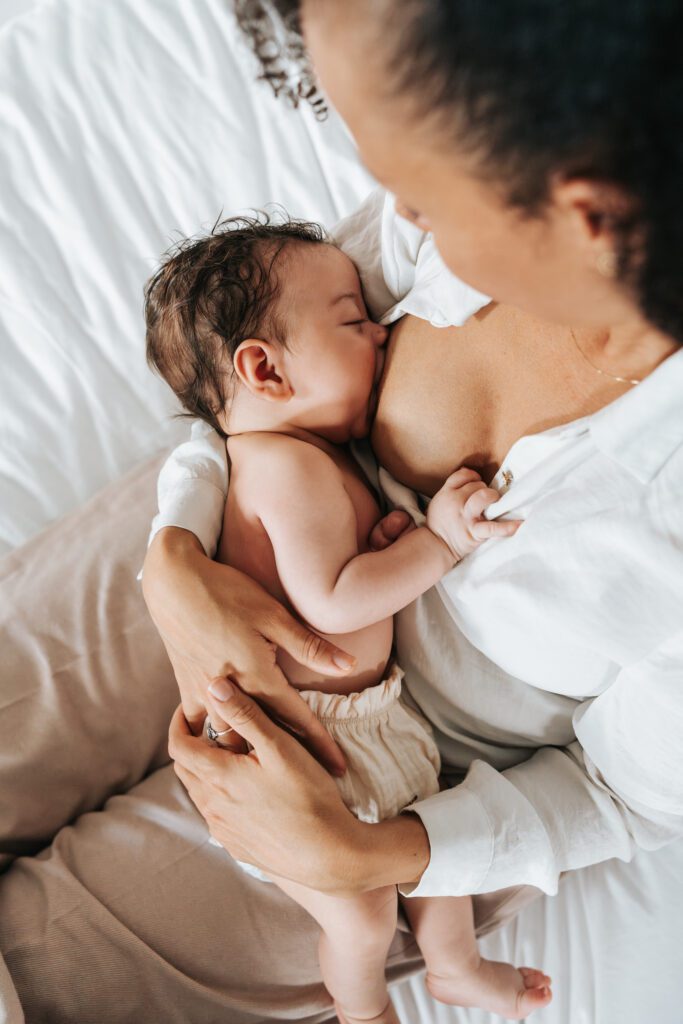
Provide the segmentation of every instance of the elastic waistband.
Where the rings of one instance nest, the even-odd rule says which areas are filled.
[[[398,665],[393,664],[386,679],[379,683],[362,691],[345,694],[331,694],[316,690],[303,690],[298,692],[320,721],[331,720],[366,719],[383,713],[399,699],[404,672]]]

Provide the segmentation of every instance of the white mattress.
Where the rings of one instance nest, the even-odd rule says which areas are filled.
[[[357,163],[351,141],[336,118],[320,126],[306,108],[297,114],[273,100],[267,87],[255,83],[252,57],[234,34],[228,0],[0,0],[0,552],[23,542],[155,450],[185,433],[185,425],[168,419],[175,403],[145,366],[141,309],[143,283],[175,232],[193,233],[219,216],[278,200],[293,214],[332,223],[362,198],[373,183]],[[680,952],[683,915],[683,843],[626,863],[612,862],[579,872],[564,881],[559,896],[533,905],[509,928],[484,942],[488,955],[543,967],[555,977],[554,1004],[534,1017],[541,1024],[683,1024],[683,972]],[[490,1015],[435,1006],[426,996],[419,978],[398,987],[395,998],[404,1023],[494,1024]]]

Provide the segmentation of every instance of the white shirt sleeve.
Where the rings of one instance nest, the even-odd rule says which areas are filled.
[[[372,316],[389,324],[408,312],[439,326],[462,324],[475,311],[488,303],[488,299],[453,276],[440,259],[431,237],[396,214],[393,197],[380,188],[371,193],[358,210],[338,223],[331,233],[333,239],[355,263],[362,279],[365,298]],[[196,420],[192,427],[191,439],[178,447],[171,455],[161,471],[158,486],[159,511],[152,524],[149,543],[160,529],[166,526],[183,527],[197,536],[208,555],[212,557],[218,544],[228,486],[228,473],[225,443],[207,424]]]
[[[463,784],[410,806],[426,826],[431,848],[431,860],[418,885],[400,890],[406,895],[423,896],[475,894],[528,883],[554,895],[561,873],[615,857],[629,861],[638,848],[655,850],[683,833],[683,631],[636,664],[622,670],[609,690],[579,705],[573,719],[577,741],[566,748],[541,748],[528,761],[500,773],[482,761],[474,761]]]
[[[226,444],[224,439],[204,421],[198,420],[192,422],[190,440],[179,445],[167,459],[159,475],[157,487],[159,511],[152,522],[148,545],[160,529],[167,526],[181,527],[195,534],[210,558],[215,554],[221,531],[229,480]]]

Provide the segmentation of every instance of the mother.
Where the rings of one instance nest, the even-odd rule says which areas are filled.
[[[526,517],[527,525],[509,545],[488,546],[449,577],[449,582],[398,618],[398,646],[412,693],[437,727],[445,763],[470,772],[464,784],[379,827],[362,826],[349,817],[321,772],[243,695],[228,701],[222,715],[255,745],[259,760],[205,750],[176,717],[170,736],[178,773],[221,842],[235,855],[317,887],[341,892],[394,882],[421,894],[483,892],[529,882],[552,893],[561,871],[660,844],[683,831],[680,773],[681,703],[676,684],[683,668],[679,610],[683,593],[683,534],[681,528],[683,290],[680,284],[683,219],[675,215],[683,152],[669,127],[679,123],[683,94],[673,40],[683,19],[674,3],[580,4],[565,8],[532,4],[452,4],[416,0],[401,7],[400,27],[390,4],[302,3],[304,36],[325,88],[353,131],[366,164],[400,198],[404,214],[432,232],[445,260],[463,279],[498,298],[460,330],[436,332],[405,320],[396,332],[373,441],[380,460],[409,487],[431,494],[455,464],[472,464],[508,488],[499,509]],[[282,614],[240,579],[207,567],[193,539],[172,529],[154,541],[148,562],[146,592],[153,614],[171,645],[188,718],[194,718],[210,676],[228,674],[304,731],[310,725],[271,672],[264,686],[265,637],[301,655],[301,633],[291,639]],[[187,566],[206,580],[202,606],[181,597]],[[195,630],[208,644],[203,656],[183,638]],[[249,595],[249,609],[239,612],[242,593]]]
[[[166,528],[156,536],[145,566],[145,595],[169,646],[191,725],[201,716],[209,680],[228,673],[244,690],[225,703],[221,714],[255,745],[256,758],[209,748],[176,715],[170,740],[178,771],[216,836],[237,857],[339,893],[393,881],[419,893],[479,893],[480,925],[500,921],[503,889],[513,910],[528,883],[552,892],[561,871],[661,844],[681,832],[681,664],[683,409],[683,302],[679,280],[683,219],[678,215],[683,153],[677,138],[683,91],[675,47],[683,16],[674,2],[593,0],[565,5],[495,2],[305,0],[301,10],[307,43],[328,94],[349,123],[373,172],[400,197],[408,214],[432,230],[452,270],[496,299],[461,327],[436,331],[421,321],[405,320],[396,328],[376,430],[375,449],[396,477],[426,494],[460,461],[480,467],[507,489],[499,509],[523,513],[527,523],[507,545],[486,546],[453,577],[453,587],[433,591],[398,620],[399,652],[414,694],[436,726],[444,761],[467,780],[392,822],[364,827],[347,813],[328,774],[246,694],[252,693],[302,732],[327,761],[335,757],[273,669],[272,642],[311,662],[335,656],[249,582],[208,560],[188,530]],[[165,1020],[322,1019],[327,1012],[317,984],[313,937],[303,914],[233,868],[157,772],[133,801],[100,815],[37,867],[29,885],[7,884],[1,910],[11,925],[16,981],[28,1006],[50,1006],[50,1020],[70,1019],[66,1006],[82,1007],[75,1019],[134,1019]],[[62,922],[59,946],[40,945],[29,964],[22,914],[46,907],[31,919]],[[144,892],[125,883],[145,856],[156,867]],[[76,968],[87,946],[110,971],[98,978]],[[87,842],[98,854],[87,870],[82,853]]]

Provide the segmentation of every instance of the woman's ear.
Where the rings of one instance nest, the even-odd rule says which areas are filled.
[[[576,243],[585,250],[589,262],[602,276],[613,278],[617,275],[619,250],[624,234],[624,230],[634,219],[633,201],[618,185],[579,177],[556,180],[552,187],[552,199],[555,210],[562,215]]]
[[[263,400],[280,402],[289,401],[293,394],[293,390],[285,374],[281,346],[258,339],[247,339],[238,346],[233,358],[234,371],[240,381],[254,396]]]

